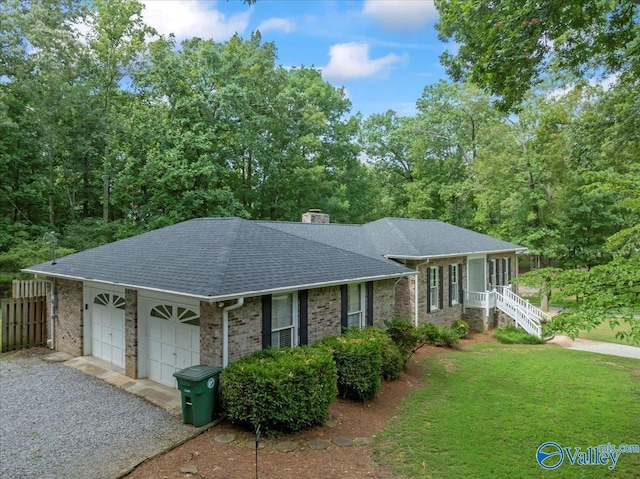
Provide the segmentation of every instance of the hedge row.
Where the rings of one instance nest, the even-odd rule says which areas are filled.
[[[295,348],[267,349],[255,353],[230,364],[221,374],[221,398],[227,417],[231,422],[255,426],[259,424],[264,432],[276,431],[291,432],[322,423],[326,420],[329,406],[337,395],[337,376],[336,367],[331,355],[320,349],[303,346]]]

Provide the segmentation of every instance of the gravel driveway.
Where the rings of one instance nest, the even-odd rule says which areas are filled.
[[[164,410],[118,388],[60,363],[49,363],[27,353],[0,356],[0,477],[6,479],[23,478],[97,479],[118,477],[121,472],[177,442],[192,436],[197,428],[182,424],[179,416],[172,415]]]

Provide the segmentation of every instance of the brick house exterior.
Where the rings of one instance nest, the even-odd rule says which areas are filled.
[[[193,364],[224,365],[265,347],[310,344],[330,335],[338,335],[349,325],[384,327],[385,320],[403,316],[416,324],[428,321],[442,326],[464,317],[475,330],[493,327],[499,320],[495,310],[473,306],[467,295],[487,291],[494,285],[505,285],[516,275],[518,246],[440,222],[427,220],[385,219],[364,225],[330,225],[328,216],[315,210],[306,214],[302,223],[253,222],[236,218],[212,218],[189,221],[58,259],[56,265],[44,264],[23,270],[54,278],[57,303],[52,347],[76,356],[91,354],[112,363],[132,378],[147,377],[171,386],[174,371]]]

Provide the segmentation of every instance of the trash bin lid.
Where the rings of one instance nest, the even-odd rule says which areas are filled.
[[[223,369],[219,367],[210,366],[206,365],[194,365],[176,372],[172,375],[179,379],[195,381],[200,381],[209,378],[218,374]]]

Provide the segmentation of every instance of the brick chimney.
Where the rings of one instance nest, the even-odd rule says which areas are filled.
[[[326,224],[330,224],[330,215],[322,213],[320,209],[310,209],[302,215],[302,223]]]

